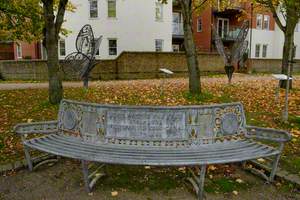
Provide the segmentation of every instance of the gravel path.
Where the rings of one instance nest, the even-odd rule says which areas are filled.
[[[0,90],[6,90],[27,89],[33,89],[44,88],[48,88],[48,82],[36,83],[7,83],[3,82],[5,83],[0,83]],[[239,81],[256,80],[274,80],[272,76],[270,75],[258,75],[238,74],[234,74],[233,81],[232,80],[233,85],[234,83]],[[202,77],[202,80],[210,82],[211,81],[220,81],[225,82],[227,81],[225,75],[221,75],[217,77]],[[90,81],[89,84],[92,87],[96,85],[99,85],[114,82],[122,83],[123,82],[128,82],[128,80],[124,80],[122,81]],[[82,87],[83,82],[64,82],[62,87]],[[137,82],[149,82],[149,80],[129,80],[133,82],[139,81]],[[298,74],[295,78],[296,80],[300,78]]]
[[[26,200],[45,199],[49,200],[64,199],[68,200],[69,199],[75,200],[80,199],[96,199],[107,200],[111,199],[126,200],[195,200],[196,198],[193,192],[189,191],[188,185],[167,191],[160,191],[162,190],[152,191],[146,188],[145,188],[140,192],[132,192],[125,188],[110,188],[103,189],[102,184],[111,184],[107,180],[97,182],[96,188],[92,194],[87,194],[84,189],[81,172],[80,163],[68,159],[64,159],[52,166],[53,167],[45,166],[33,172],[26,170],[19,171],[15,174],[6,176],[0,176],[0,199],[9,200]],[[207,193],[207,200],[239,200],[292,200],[300,199],[300,195],[294,192],[290,193],[279,190],[272,184],[266,184],[259,178],[241,170],[240,175],[247,181],[253,180],[257,183],[253,187],[239,191],[237,195],[231,193],[225,194],[217,194]],[[112,191],[118,191],[118,196],[114,197],[110,196]]]
[[[8,90],[25,89],[33,89],[48,88],[48,82],[43,82],[39,83],[0,83],[0,90]],[[82,87],[83,83],[81,82],[64,82],[63,85],[63,87]],[[90,87],[91,86],[94,86],[96,82],[89,82]]]

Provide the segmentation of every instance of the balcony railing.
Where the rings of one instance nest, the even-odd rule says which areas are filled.
[[[218,32],[219,36],[223,39],[221,40],[228,41],[234,41],[236,40],[239,33],[241,29],[239,28],[241,27],[238,27],[230,26],[228,31],[223,30],[221,31],[219,30]]]
[[[178,36],[183,36],[184,34],[183,27],[183,23],[173,23],[173,27],[172,34]]]

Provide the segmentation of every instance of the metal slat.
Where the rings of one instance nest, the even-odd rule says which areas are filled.
[[[81,142],[80,140],[75,140],[71,141],[67,140],[61,140],[61,138],[53,137],[46,137],[52,139],[53,139],[60,142],[65,141],[73,146],[76,141],[76,145],[86,147],[87,145],[96,147],[98,149],[104,149],[104,148],[108,150],[114,151],[118,150],[122,152],[127,152],[125,151],[130,150],[131,153],[133,149],[134,149],[134,152],[144,152],[146,151],[152,154],[153,153],[157,153],[161,154],[165,153],[169,153],[168,150],[172,153],[179,154],[185,154],[186,152],[191,153],[199,153],[199,151],[214,151],[220,149],[224,150],[237,148],[239,147],[244,148],[250,145],[257,145],[257,143],[252,142],[248,142],[238,143],[240,142],[227,143],[227,145],[212,144],[208,145],[210,146],[205,148],[202,146],[197,147],[199,148],[187,148],[183,149],[179,148],[170,149],[161,147],[160,149],[156,148],[154,151],[152,148],[145,148],[142,150],[136,149],[138,148],[133,148],[133,147],[124,149],[119,147],[120,148],[115,148],[111,146],[106,145],[106,144],[102,145],[102,144],[95,145],[91,145],[88,143]]]
[[[157,158],[156,158],[152,160],[152,159],[148,157],[140,156],[136,159],[132,159],[134,158],[132,156],[126,157],[118,155],[117,157],[113,157],[110,155],[105,155],[109,157],[107,158],[103,155],[99,155],[99,153],[95,154],[94,152],[93,154],[84,152],[75,152],[74,149],[62,148],[63,149],[54,146],[50,146],[39,144],[35,144],[35,145],[31,147],[36,147],[40,149],[42,149],[46,151],[49,150],[53,152],[55,153],[53,154],[63,154],[63,156],[67,156],[70,155],[82,158],[82,156],[86,158],[93,158],[95,159],[100,157],[98,156],[103,156],[99,159],[111,160],[120,159],[143,161],[139,163],[145,163],[145,159],[147,164],[148,161],[161,162],[166,162],[166,159],[161,160],[157,160]],[[180,161],[195,160],[202,160],[204,159],[210,162],[210,160],[222,159],[223,161],[227,160],[223,156],[219,158],[218,157],[214,157],[210,155],[208,160],[207,157],[199,157],[184,159],[181,158]],[[255,156],[255,154],[263,155],[265,154],[272,153],[273,149],[266,152],[260,150],[256,150],[248,153],[243,154],[242,153],[243,157],[247,157],[250,155],[248,154]],[[234,155],[230,154],[226,156],[229,158],[240,158],[241,154],[236,154]],[[174,157],[175,161],[175,162],[179,160],[179,158]]]
[[[146,157],[150,159],[151,157],[148,156],[159,157],[161,157],[165,159],[168,159],[174,157],[178,158],[182,156],[183,156],[188,159],[191,157],[195,156],[199,156],[199,153],[203,158],[203,156],[207,156],[211,157],[214,152],[209,151],[207,152],[199,152],[195,155],[188,152],[187,153],[180,156],[178,155],[173,156],[169,154],[164,155],[159,153],[157,154],[145,154],[148,152],[138,153],[134,152],[134,150],[131,152],[126,153],[122,152],[108,151],[104,149],[102,150],[91,148],[89,146],[81,147],[74,145],[71,146],[69,145],[62,144],[58,141],[55,142],[47,140],[44,141],[40,139],[38,142],[44,144],[42,145],[50,146],[54,146],[57,148],[63,148],[66,150],[71,149],[79,153],[83,152],[87,152],[95,154],[107,154],[111,156],[128,156],[131,158],[136,156],[139,157]],[[249,152],[256,151],[263,148],[267,148],[269,147],[259,145],[255,145],[247,148],[237,149],[218,152],[216,156],[227,156],[225,155],[230,154],[239,153],[240,154],[244,152]]]
[[[52,147],[48,148],[49,147],[45,148],[43,147],[45,146],[35,145],[34,149],[35,148],[39,150],[44,151],[58,155],[65,156],[73,158],[82,160],[86,160],[105,163],[114,164],[137,165],[143,165],[166,166],[193,166],[201,164],[220,164],[226,162],[228,163],[233,162],[239,162],[247,160],[259,158],[269,156],[276,155],[280,152],[274,151],[270,151],[263,153],[257,153],[248,155],[244,155],[243,159],[239,155],[237,156],[231,156],[226,159],[222,158],[218,159],[210,159],[202,160],[198,159],[190,160],[173,160],[172,162],[168,162],[165,160],[150,160],[153,162],[149,162],[149,160],[136,160],[127,158],[125,159],[120,158],[116,159],[112,159],[108,157],[100,157],[98,156],[96,157],[88,155],[79,155],[73,152],[69,152],[63,151],[61,153],[57,151],[58,150]]]
[[[241,148],[247,148],[253,146],[257,146],[255,147],[261,146],[253,142],[253,144],[249,144],[242,146],[229,148],[219,149],[218,151],[215,149],[204,149],[198,148],[198,151],[188,151],[182,152],[181,149],[177,149],[176,151],[169,152],[165,152],[162,148],[160,152],[155,152],[149,151],[145,149],[142,153],[147,154],[154,154],[163,155],[168,154],[166,155],[176,154],[177,156],[182,154],[184,155],[188,153],[189,154],[209,153],[219,152],[219,150],[222,150],[222,152],[231,151],[229,150],[234,150],[238,149],[240,151]],[[137,152],[136,149],[131,148],[130,151],[122,151],[122,149],[117,150],[113,149],[107,149],[105,145],[98,146],[93,146],[96,148],[92,148],[94,149],[97,149],[99,151],[109,151],[109,153],[114,152],[118,152],[125,153],[127,152],[131,154],[136,154],[141,152]],[[72,146],[74,145],[74,143],[65,141],[65,142],[58,140],[55,139],[55,142],[63,145],[68,146],[68,144]],[[89,145],[87,144],[84,145],[76,144],[76,147],[81,147],[85,149],[90,148],[92,149]],[[53,140],[45,140],[48,142],[53,142]],[[212,148],[214,147],[212,146],[211,146]]]

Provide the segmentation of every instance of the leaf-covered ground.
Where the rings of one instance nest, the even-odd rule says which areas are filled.
[[[300,87],[299,76],[297,76],[290,94],[289,108],[290,120],[288,124],[282,123],[280,119],[282,110],[284,103],[284,90],[281,90],[280,95],[279,102],[275,102],[275,89],[277,82],[268,76],[260,76],[236,75],[232,85],[228,85],[225,77],[207,77],[202,79],[202,83],[203,95],[193,96],[187,93],[188,84],[186,79],[168,79],[165,83],[162,94],[161,80],[145,80],[121,81],[97,82],[95,86],[86,91],[81,88],[65,88],[65,98],[92,102],[117,104],[140,105],[175,105],[208,104],[216,103],[240,101],[244,104],[247,115],[247,123],[251,125],[257,125],[265,127],[273,127],[288,130],[293,134],[294,138],[286,147],[281,161],[282,167],[294,173],[300,174],[300,119],[296,116],[300,116]],[[48,91],[45,89],[29,89],[23,90],[0,91],[0,163],[5,163],[12,162],[17,159],[23,158],[22,146],[19,139],[12,131],[12,127],[17,123],[21,122],[50,120],[56,118],[58,107],[49,104],[47,99]]]

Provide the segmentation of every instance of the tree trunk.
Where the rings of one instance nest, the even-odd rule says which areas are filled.
[[[47,53],[47,65],[48,69],[49,87],[48,94],[49,92],[49,102],[52,104],[59,104],[63,96],[62,79],[61,79],[59,63],[58,54],[58,36],[59,32],[56,27],[55,21],[55,17],[53,7],[53,0],[44,0],[43,3],[44,9],[45,31],[45,38]]]
[[[55,104],[61,103],[60,102],[63,97],[63,92],[62,81],[60,71],[58,55],[58,42],[55,35],[55,29],[50,29],[50,27],[48,32],[47,39],[47,57],[48,55],[47,64],[48,68],[49,88],[49,99],[50,103]]]
[[[184,41],[185,51],[187,62],[189,74],[189,89],[190,93],[194,94],[198,94],[201,93],[201,89],[200,74],[198,63],[197,52],[195,43],[193,35],[192,10],[193,9],[191,0],[180,0],[181,8],[182,8],[184,31]]]
[[[286,31],[284,33],[284,41],[282,63],[282,68],[281,73],[287,75],[288,71],[288,67],[290,59],[292,56],[290,55],[292,51],[291,52],[290,48],[293,47],[294,41],[294,32],[296,24],[294,26],[292,23],[288,23],[286,27]],[[288,81],[283,80],[281,81],[280,82],[280,87],[282,88],[286,88],[286,82]],[[292,81],[289,81],[290,85],[289,87],[291,90],[292,86]],[[291,76],[292,75],[293,69],[291,67],[290,71]]]

